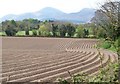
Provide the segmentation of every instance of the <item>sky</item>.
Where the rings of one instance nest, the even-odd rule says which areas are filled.
[[[43,8],[47,7],[51,7],[56,8],[66,13],[77,12],[84,8],[97,8],[99,3],[102,3],[106,0],[0,0],[0,18],[8,14],[20,14],[30,12],[35,12],[41,10]]]

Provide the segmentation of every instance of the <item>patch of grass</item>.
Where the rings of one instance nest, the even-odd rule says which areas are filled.
[[[2,36],[2,32],[0,32],[0,36]]]
[[[33,32],[31,31],[29,31],[29,35],[33,35]]]
[[[25,31],[19,31],[15,34],[18,36],[26,36]],[[29,31],[29,35],[33,35],[33,32],[31,31]]]
[[[111,47],[111,43],[106,41],[107,42],[104,42],[101,46],[103,47],[101,48],[108,49]]]
[[[99,45],[97,46],[100,48],[107,49],[113,51],[117,52],[116,51],[115,46],[109,41],[105,41],[104,39],[100,39],[101,41]],[[115,42],[115,45],[117,45],[117,42]]]
[[[116,51],[115,47],[113,46],[112,45],[109,49],[109,50],[114,51]]]
[[[25,31],[19,31],[15,34],[18,35],[25,35]]]
[[[0,36],[5,36],[7,34],[4,32],[0,32]]]

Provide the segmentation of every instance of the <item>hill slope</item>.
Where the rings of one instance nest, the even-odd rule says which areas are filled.
[[[10,14],[5,16],[0,19],[0,21],[11,20],[12,19],[17,20],[21,20],[29,18],[33,18],[41,20],[49,20],[50,19],[55,20],[59,20],[73,22],[81,22],[85,23],[90,21],[92,17],[93,17],[96,10],[95,9],[85,8],[78,12],[72,13],[65,13],[57,9],[50,7],[45,7],[47,8],[43,8],[42,10],[36,12],[30,13],[23,13],[25,14],[16,15]]]

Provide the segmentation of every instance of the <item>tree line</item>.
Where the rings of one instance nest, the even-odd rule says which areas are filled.
[[[6,33],[7,36],[16,36],[16,33],[20,31],[25,31],[25,36],[29,36],[30,35],[30,31],[32,31],[32,36],[44,36],[59,37],[74,37],[75,33],[77,37],[88,37],[89,33],[89,29],[85,27],[82,27],[85,25],[81,24],[83,26],[81,26],[74,24],[66,22],[54,21],[50,20],[42,21],[35,19],[25,19],[21,21],[7,20],[3,22],[2,23],[2,31]]]
[[[25,19],[21,21],[9,20],[4,21],[0,24],[2,24],[2,32],[5,32],[7,36],[16,36],[16,34],[20,31],[24,31],[25,34],[22,36],[37,36],[52,37],[71,37],[86,38],[104,38],[106,33],[101,27],[97,27],[96,28],[95,23],[78,24],[68,23],[70,22],[64,22],[49,20],[42,21],[35,19],[31,19],[31,18],[29,19]],[[29,33],[33,32],[32,33],[32,34]]]

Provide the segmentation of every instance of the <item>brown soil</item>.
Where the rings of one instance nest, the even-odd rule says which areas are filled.
[[[93,39],[84,39],[64,38],[51,38],[33,37],[3,37],[2,40],[2,81],[15,82],[26,82],[30,81],[34,82],[43,81],[49,82],[47,81],[55,81],[58,77],[69,79],[70,77],[69,73],[68,75],[68,70],[72,75],[80,72],[84,72],[89,74],[90,75],[96,73],[101,65],[100,64],[100,59],[98,55],[98,51],[94,48],[94,45],[96,45],[98,41],[99,40]],[[102,61],[104,68],[107,64],[109,59],[111,59],[112,62],[115,62],[117,60],[117,56],[115,53],[105,50],[101,50],[102,55],[103,53],[103,59]]]

